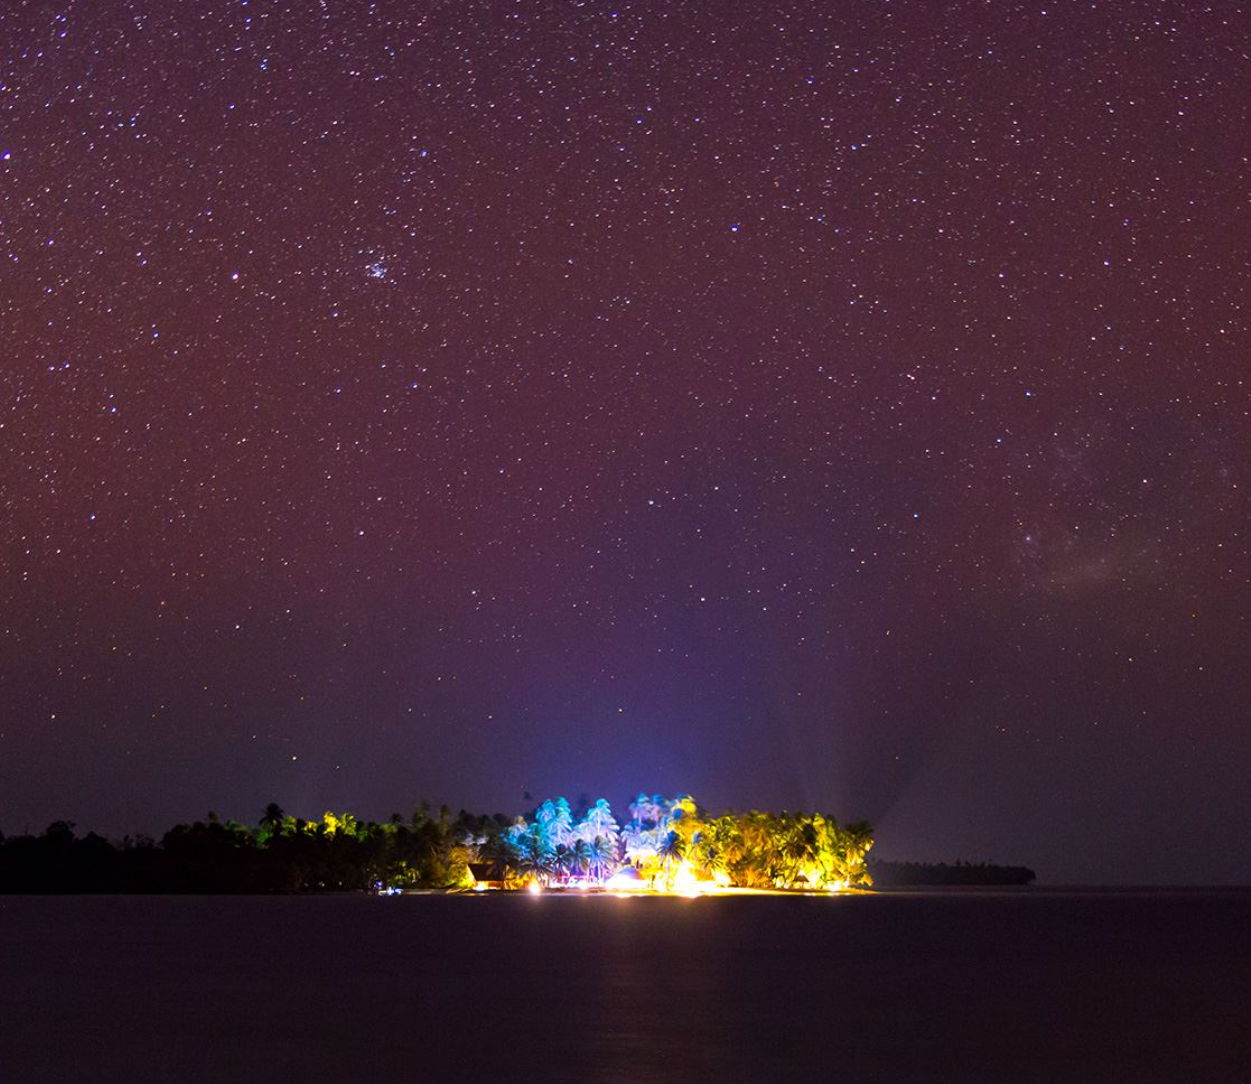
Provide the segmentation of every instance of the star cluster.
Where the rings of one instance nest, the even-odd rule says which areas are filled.
[[[691,790],[708,803],[832,809],[877,820],[883,850],[895,856],[1025,860],[1053,879],[1246,879],[1235,845],[1246,816],[1251,421],[1248,417],[1251,75],[1244,11],[1222,4],[597,3],[592,1],[67,3],[5,4],[0,29],[0,828],[62,816],[122,832],[218,807],[245,816],[273,797],[292,808],[408,809],[420,795],[514,812],[523,792]]]

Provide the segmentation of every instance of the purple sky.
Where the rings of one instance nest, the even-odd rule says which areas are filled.
[[[62,816],[118,836],[216,812],[253,822],[270,799],[307,816],[333,806],[380,817],[421,800],[513,814],[540,797],[689,791],[709,807],[814,809],[875,822],[882,857],[1022,861],[1048,881],[1251,881],[1251,647],[1249,293],[1251,286],[1251,73],[1245,11],[1223,3],[578,2],[161,0],[93,3],[0,6],[0,830],[12,833]]]

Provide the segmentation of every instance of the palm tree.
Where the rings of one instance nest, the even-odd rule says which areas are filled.
[[[556,847],[542,823],[536,822],[529,826],[527,834],[527,847],[532,869],[539,880],[545,883],[557,869],[555,863]]]
[[[732,814],[728,814],[707,822],[704,834],[708,853],[715,856],[715,864],[710,862],[715,873],[718,869],[730,876],[731,883],[742,884],[741,876],[737,871],[746,853],[739,818]]]
[[[544,833],[554,846],[562,844],[568,846],[572,840],[573,834],[572,814],[567,800],[559,796],[555,801],[548,799],[536,810],[536,822],[542,826]]]
[[[660,842],[658,849],[661,867],[667,882],[670,878],[669,868],[671,861],[681,860],[685,852],[685,843],[681,836],[675,831],[670,831]]]
[[[592,851],[591,844],[584,839],[579,838],[574,841],[571,851],[573,868],[585,878],[589,876],[592,865]]]
[[[633,819],[636,825],[642,826],[646,825],[655,826],[659,825],[665,816],[665,801],[661,795],[649,796],[641,791],[629,808]]]
[[[576,869],[577,858],[574,849],[563,844],[559,844],[555,849],[552,863],[554,872],[563,881],[567,882],[572,874]]]
[[[545,883],[555,871],[556,848],[552,845],[541,820],[528,825],[520,816],[500,838],[501,845],[505,851],[507,867],[521,879],[534,879]]]
[[[688,857],[698,872],[707,878],[726,873],[726,860],[718,839],[710,826],[704,826],[692,839],[688,852]]]
[[[618,831],[618,826],[608,802],[600,797],[588,811],[582,823],[579,827],[584,833],[584,837],[589,841],[599,836],[615,836]]]
[[[602,883],[615,873],[618,862],[619,845],[616,839],[600,835],[594,838],[590,845],[590,855],[595,879]]]
[[[521,880],[533,879],[542,883],[547,881],[553,871],[550,852],[540,852],[527,848],[514,855],[510,864]]]
[[[271,802],[265,808],[260,821],[260,826],[265,835],[265,839],[271,838],[281,832],[285,817],[283,809],[275,802]]]
[[[753,811],[738,819],[738,828],[742,842],[742,854],[736,865],[737,876],[741,883],[751,887],[770,888],[774,886],[782,871],[783,862],[779,847],[783,833],[782,829],[784,818]]]
[[[631,823],[622,831],[621,836],[627,861],[637,865],[657,856],[657,847],[656,830],[651,828],[642,828],[636,823]]]
[[[571,846],[574,838],[573,816],[569,803],[564,797],[558,797],[553,804],[554,814],[548,827],[549,835],[553,843],[557,845]]]
[[[843,827],[846,880],[849,885],[858,885],[871,886],[873,882],[865,861],[866,853],[873,847],[872,828],[868,822],[857,821]]]
[[[818,850],[816,833],[811,821],[801,816],[797,820],[788,824],[781,840],[779,849],[788,866],[783,878],[788,888],[802,872],[807,880],[807,872],[817,862]]]
[[[575,839],[586,842],[591,858],[591,867],[596,878],[602,880],[604,868],[615,864],[618,849],[619,831],[617,823],[607,802],[601,798],[589,809],[584,819],[574,830]]]

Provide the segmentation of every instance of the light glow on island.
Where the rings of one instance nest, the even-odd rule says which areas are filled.
[[[466,872],[463,886],[476,891],[522,889],[538,895],[546,890],[605,891],[621,896],[649,893],[691,897],[746,891],[777,891],[838,893],[872,886],[865,858],[873,843],[867,823],[840,824],[834,817],[820,814],[728,813],[712,817],[687,794],[671,799],[641,793],[629,806],[629,819],[620,826],[607,801],[600,798],[578,818],[565,798],[548,799],[538,807],[532,820],[520,816],[502,833],[465,840]]]

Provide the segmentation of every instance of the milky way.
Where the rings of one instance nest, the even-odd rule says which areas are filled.
[[[1248,355],[1251,240],[1251,18],[1235,4],[397,2],[5,3],[0,30],[0,829],[38,828],[56,816],[121,834],[218,811],[252,821],[269,799],[312,816],[329,806],[381,817],[422,798],[514,813],[533,795],[688,790],[712,807],[819,808],[874,820],[885,856],[1028,861],[1047,879],[1246,880],[1251,744]]]

